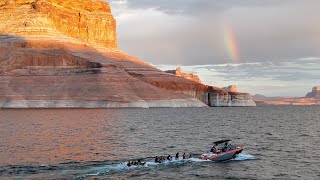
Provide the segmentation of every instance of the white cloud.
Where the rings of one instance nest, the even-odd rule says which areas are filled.
[[[164,70],[174,69],[177,67],[181,67],[184,72],[197,74],[205,84],[222,87],[234,84],[238,85],[239,90],[243,92],[248,92],[252,94],[261,94],[269,96],[303,96],[315,86],[320,83],[319,76],[320,78],[320,63],[316,64],[309,64],[305,65],[297,64],[298,61],[289,61],[275,64],[270,61],[266,62],[261,62],[236,64],[200,65],[192,65],[188,66],[174,65],[156,65],[157,68]]]
[[[303,58],[300,58],[297,60],[302,61],[320,61],[320,57],[307,57]]]

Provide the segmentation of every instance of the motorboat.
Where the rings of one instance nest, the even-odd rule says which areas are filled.
[[[226,161],[234,158],[240,153],[243,151],[243,148],[241,147],[232,146],[232,145],[228,143],[232,140],[221,140],[213,143],[214,144],[209,147],[211,148],[209,152],[201,155],[199,159],[205,160],[218,161]],[[222,145],[223,144],[225,145]]]

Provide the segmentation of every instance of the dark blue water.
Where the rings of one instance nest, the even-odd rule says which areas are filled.
[[[80,110],[0,110],[0,179],[117,179],[247,179],[320,179],[320,106],[263,106],[254,108],[203,108],[157,109]],[[232,143],[245,148],[244,152],[234,160],[218,163],[203,161],[196,159],[201,153],[206,152],[206,148],[211,142],[225,138],[232,139]],[[152,162],[154,156],[174,154],[177,152],[193,153],[194,158],[159,165]],[[129,160],[141,159],[149,163],[143,167],[133,167],[129,168],[124,164]]]

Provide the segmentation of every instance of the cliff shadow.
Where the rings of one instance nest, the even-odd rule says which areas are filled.
[[[15,104],[11,101],[18,101],[22,107],[30,107],[26,104],[32,101],[37,101],[41,103],[51,102],[58,103],[62,102],[73,101],[86,102],[89,104],[99,103],[98,101],[105,103],[112,102],[121,102],[142,101],[141,97],[137,93],[137,88],[141,86],[150,88],[151,85],[138,80],[126,72],[124,68],[118,66],[113,64],[112,57],[108,57],[106,52],[103,53],[84,43],[75,43],[56,40],[47,41],[47,38],[42,40],[38,38],[35,40],[18,36],[2,34],[0,38],[0,50],[2,58],[0,63],[3,74],[0,75],[0,97],[1,101],[7,104]],[[68,104],[64,104],[61,106],[68,106]],[[157,92],[154,87],[153,92]]]

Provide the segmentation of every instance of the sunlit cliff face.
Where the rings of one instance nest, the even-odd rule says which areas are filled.
[[[78,0],[74,1],[52,0],[21,0],[17,1],[1,0],[0,4],[3,4],[0,13],[0,34],[15,35],[21,37],[41,35],[56,37],[66,35],[80,40],[95,46],[101,46],[111,48],[117,48],[116,22],[111,13],[110,7],[107,2],[86,0],[80,1]]]

